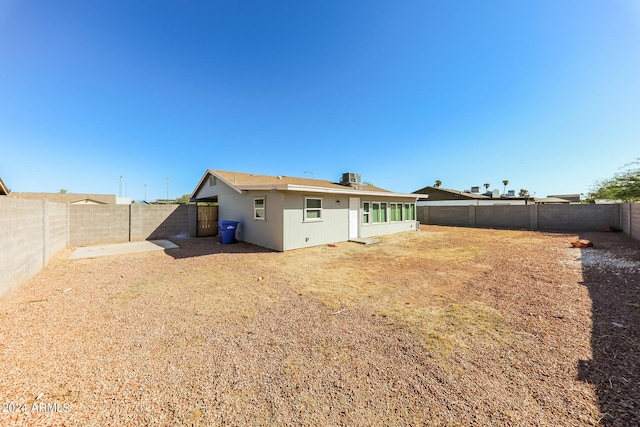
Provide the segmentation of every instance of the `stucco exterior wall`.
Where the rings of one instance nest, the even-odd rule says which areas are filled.
[[[284,202],[284,194],[279,192],[259,191],[240,194],[224,184],[218,183],[219,190],[218,194],[218,216],[220,220],[240,221],[236,233],[236,239],[279,251],[285,250],[283,244],[283,226],[282,213]],[[262,196],[265,200],[265,220],[254,220],[254,199]]]
[[[284,250],[290,250],[344,241],[348,240],[348,223],[349,197],[342,195],[288,193],[285,195],[284,218]],[[305,197],[322,198],[322,221],[304,221]]]

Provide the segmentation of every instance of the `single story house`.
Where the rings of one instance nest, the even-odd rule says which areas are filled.
[[[191,196],[191,202],[218,202],[218,219],[239,221],[236,239],[279,251],[283,251],[413,230],[417,230],[416,211],[417,195],[395,193],[373,186],[360,184],[358,174],[344,173],[340,182],[282,176],[271,176],[215,170],[206,170]]]

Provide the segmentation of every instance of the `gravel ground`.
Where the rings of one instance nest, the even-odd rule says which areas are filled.
[[[242,243],[226,246],[211,238],[175,240],[181,249],[69,261],[70,248],[59,253],[41,273],[0,302],[0,394],[3,402],[0,425],[398,425],[640,425],[640,334],[638,330],[640,306],[640,243],[619,233],[555,234],[531,232],[422,226],[422,231],[386,236],[376,245],[340,244],[278,254]],[[584,237],[594,242],[594,248],[572,249],[569,242]]]

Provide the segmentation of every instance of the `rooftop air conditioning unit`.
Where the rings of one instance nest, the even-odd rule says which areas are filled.
[[[515,190],[508,190],[507,195],[509,197],[515,197]]]
[[[361,181],[361,176],[360,174],[350,173],[343,173],[342,176],[340,183],[343,185],[347,185],[351,186],[355,185],[359,185]]]
[[[479,188],[481,187],[477,186],[472,186],[470,192],[473,193],[478,193],[480,192]]]

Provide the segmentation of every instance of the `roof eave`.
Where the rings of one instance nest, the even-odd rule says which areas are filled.
[[[419,197],[414,194],[408,194],[379,191],[368,191],[351,188],[346,188],[342,189],[338,188],[331,188],[308,186],[289,184],[285,191],[305,192],[352,195],[367,196],[392,197],[397,197],[417,199]]]
[[[209,176],[210,175],[221,181],[227,185],[235,191],[240,194],[243,192],[237,186],[218,175],[214,170],[208,169],[204,174],[193,192],[190,197],[190,201],[196,201],[200,200],[195,197],[199,192]]]

